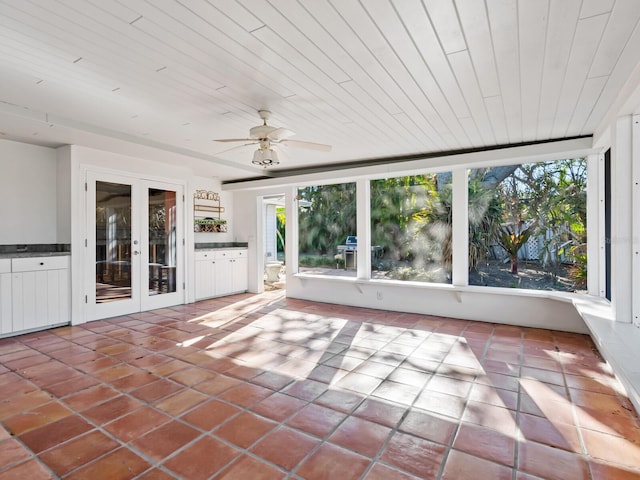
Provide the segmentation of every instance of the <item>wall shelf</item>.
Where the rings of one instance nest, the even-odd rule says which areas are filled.
[[[220,197],[217,192],[202,190],[196,190],[194,194],[194,232],[211,233],[227,232],[227,221],[221,218],[221,213],[226,210],[220,204]]]

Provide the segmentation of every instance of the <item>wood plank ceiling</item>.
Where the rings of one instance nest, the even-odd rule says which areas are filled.
[[[221,154],[231,146],[211,141],[215,138],[247,137],[249,128],[260,123],[256,110],[271,109],[270,124],[288,127],[300,139],[334,145],[330,154],[287,147],[283,169],[410,154],[440,152],[593,134],[640,60],[640,0],[86,0],[0,0],[0,129],[6,138],[53,143],[91,143],[93,137],[113,138],[199,156],[220,166],[220,177],[254,176],[259,171],[250,166],[253,146]]]

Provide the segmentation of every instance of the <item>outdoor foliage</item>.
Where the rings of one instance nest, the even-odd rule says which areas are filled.
[[[348,235],[356,235],[356,190],[355,183],[314,186],[299,189],[299,199],[301,204],[306,206],[299,208],[299,251],[306,254],[319,255],[335,254],[337,245],[344,243]]]
[[[561,271],[568,271],[576,288],[584,288],[586,280],[586,159],[580,158],[497,167],[473,169],[469,171],[468,194],[469,244],[469,266],[471,271],[504,258],[511,262],[511,274],[518,275],[518,259],[524,255],[527,242],[536,242],[537,258],[527,258],[527,264],[536,263],[538,270],[555,278]],[[380,248],[382,254],[372,260],[373,268],[382,272],[386,277],[404,280],[450,282],[452,243],[451,173],[438,173],[371,180],[371,225],[372,245]],[[310,203],[300,208],[299,225],[300,255],[325,257],[331,264],[337,246],[343,243],[348,235],[356,235],[356,216],[355,183],[299,188],[299,198]]]

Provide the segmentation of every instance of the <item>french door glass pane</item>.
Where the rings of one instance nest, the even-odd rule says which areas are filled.
[[[149,296],[176,292],[176,258],[177,254],[176,223],[176,192],[150,188],[148,200],[149,208],[149,269],[148,273],[149,289]]]
[[[96,181],[96,303],[102,303],[130,299],[132,294],[131,283],[131,224],[132,198],[131,185],[120,184]]]

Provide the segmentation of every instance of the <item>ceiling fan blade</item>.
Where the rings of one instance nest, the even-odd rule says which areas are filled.
[[[285,139],[277,142],[284,145],[289,145],[294,147],[303,148],[314,150],[328,152],[332,150],[332,146],[318,143],[296,140]]]
[[[268,138],[275,141],[280,141],[288,138],[296,134],[295,133],[295,132],[283,127],[281,127],[274,130],[267,135],[267,139]]]
[[[236,142],[249,141],[253,141],[256,139],[248,138],[238,138],[236,139],[215,139],[212,141],[221,142]]]
[[[253,142],[242,144],[244,145],[238,145],[228,149],[218,152],[215,153],[215,155],[219,155],[227,153],[231,151],[237,150],[245,147],[255,145],[260,143],[258,142],[253,141]]]

